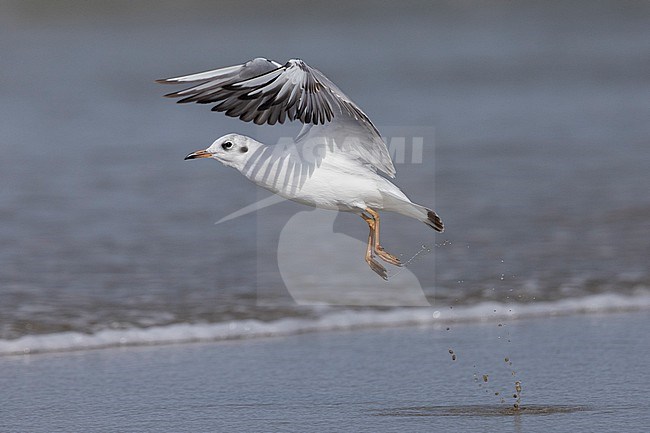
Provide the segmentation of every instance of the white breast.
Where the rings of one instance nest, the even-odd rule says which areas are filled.
[[[291,200],[319,208],[335,210],[346,210],[363,209],[367,207],[383,208],[383,200],[378,188],[386,181],[368,167],[344,154],[335,153],[329,153],[319,161],[305,161],[293,155],[289,154],[274,158],[270,157],[271,152],[270,148],[265,148],[265,154],[260,159],[260,166],[253,172],[248,173],[242,172],[251,180],[257,184],[279,195]]]

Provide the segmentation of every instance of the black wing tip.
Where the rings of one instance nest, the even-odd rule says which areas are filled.
[[[433,211],[429,209],[427,209],[427,219],[426,223],[435,230],[439,232],[443,232],[444,230],[444,225],[440,217]]]
[[[290,106],[285,108],[287,121],[296,121],[308,125],[325,125],[333,121],[336,116],[331,107],[327,107],[322,110],[308,113],[299,113],[291,114]],[[265,86],[274,81],[278,77],[274,77],[264,84],[256,86],[256,89],[249,89],[246,93],[241,93],[241,82],[228,82],[222,85],[222,89],[236,94],[232,96],[242,101],[248,101],[267,96],[269,93],[250,95],[253,91]],[[247,113],[239,113],[239,109],[235,113],[231,113],[217,104],[210,109],[215,112],[222,112],[231,117],[235,117],[247,122],[253,122],[259,125],[267,124],[272,125],[276,123],[284,124],[284,119],[278,119],[272,122],[272,117],[267,116],[247,118]],[[164,95],[165,98],[182,98],[175,102],[185,104],[193,102],[201,104],[208,104],[216,102],[207,98],[203,101],[186,89]],[[295,67],[308,72],[310,68],[305,61],[300,58],[294,58],[289,60],[283,65],[258,76],[271,73],[280,69],[287,69]],[[263,112],[286,101],[284,100],[276,101],[271,97],[257,107],[256,111]],[[173,78],[155,79],[154,81],[159,84],[183,84],[177,79]],[[264,61],[276,65],[275,61],[262,57],[258,57],[245,64],[257,61]],[[250,80],[258,77],[249,77],[242,81]],[[350,107],[345,107],[350,111]]]

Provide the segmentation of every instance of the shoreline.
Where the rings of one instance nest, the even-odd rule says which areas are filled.
[[[315,319],[295,318],[284,318],[267,322],[251,319],[236,321],[200,324],[182,324],[113,330],[103,330],[93,334],[70,332],[24,336],[13,340],[0,340],[0,358],[51,353],[79,352],[117,348],[171,346],[232,341],[252,340],[295,336],[305,334],[407,327],[441,327],[449,325],[505,322],[562,316],[627,313],[643,312],[650,309],[650,293],[642,293],[636,296],[625,296],[613,294],[601,294],[578,298],[569,298],[553,302],[521,303],[506,304],[494,302],[485,302],[474,305],[455,307],[443,306],[421,307],[405,307],[386,310],[350,310],[334,308]]]
[[[603,315],[574,315],[532,320],[452,326],[449,332],[432,332],[432,327],[412,327],[373,329],[351,332],[301,334],[291,338],[241,340],[216,343],[48,354],[41,357],[0,357],[0,377],[6,392],[0,394],[1,428],[8,431],[52,432],[123,431],[153,432],[158,431],[327,431],[344,424],[349,431],[497,431],[501,432],[594,431],[644,431],[650,418],[650,393],[646,386],[630,388],[645,376],[650,337],[645,331],[650,323],[649,315],[624,313]],[[522,410],[511,409],[519,398]]]

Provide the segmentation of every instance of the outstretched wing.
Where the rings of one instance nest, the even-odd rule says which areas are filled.
[[[179,103],[215,104],[211,109],[248,122],[252,121],[258,125],[282,123],[287,119],[299,121],[306,125],[301,137],[313,126],[323,125],[317,129],[324,133],[331,123],[346,125],[346,132],[351,135],[351,140],[341,150],[352,154],[393,178],[395,170],[385,144],[376,128],[364,112],[324,75],[301,60],[293,59],[283,65],[267,59],[257,58],[242,65],[238,65],[190,75],[158,80],[159,83],[193,83],[192,87],[165,95],[167,97],[180,98]]]

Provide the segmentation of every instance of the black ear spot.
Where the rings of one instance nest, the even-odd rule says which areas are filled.
[[[240,149],[241,153],[246,153],[248,151],[248,147],[245,146]]]

